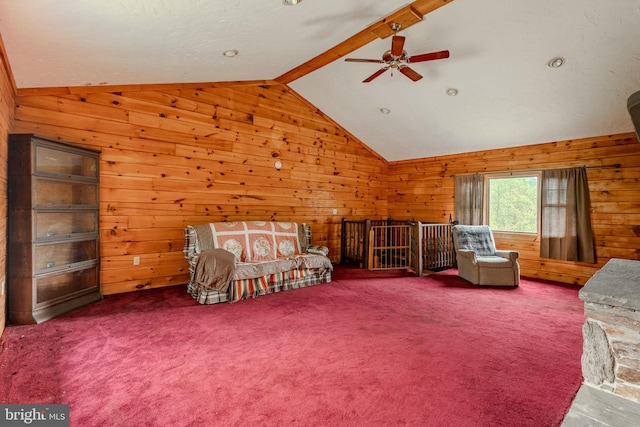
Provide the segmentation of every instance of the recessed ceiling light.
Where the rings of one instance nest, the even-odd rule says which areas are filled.
[[[390,113],[390,109],[386,108],[387,107],[383,107],[378,110],[383,114],[388,114]]]
[[[562,57],[555,57],[550,60],[547,65],[551,68],[559,68],[564,65],[565,61],[566,60]]]
[[[227,57],[234,57],[238,55],[240,53],[236,50],[228,50],[223,52],[223,55]]]
[[[446,94],[450,96],[456,96],[458,93],[458,89],[454,88],[450,88],[446,90]]]
[[[296,5],[302,1],[303,0],[282,0],[283,4],[287,5],[288,6]]]

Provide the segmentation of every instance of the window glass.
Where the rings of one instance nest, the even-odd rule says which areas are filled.
[[[488,225],[495,231],[517,232],[524,233],[538,233],[539,201],[539,193],[538,188],[539,180],[537,175],[523,175],[519,176],[503,176],[487,177],[487,201],[486,205],[487,211]]]

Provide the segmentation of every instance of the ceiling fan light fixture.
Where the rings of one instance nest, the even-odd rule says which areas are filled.
[[[239,53],[239,51],[237,50],[226,50],[228,51],[224,51],[223,54],[225,57],[229,57],[229,58],[237,56]]]
[[[548,67],[553,68],[559,68],[563,66],[565,62],[565,59],[562,57],[554,57],[547,63]]]

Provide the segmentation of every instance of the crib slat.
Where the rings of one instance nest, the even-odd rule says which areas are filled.
[[[455,252],[453,248],[452,237],[452,224],[448,223],[436,224],[428,224],[420,223],[421,232],[422,256],[423,260],[422,267],[423,270],[431,270],[449,267],[455,265]]]

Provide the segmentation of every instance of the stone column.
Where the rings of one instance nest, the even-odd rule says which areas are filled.
[[[595,274],[579,292],[579,296],[585,303],[585,313],[586,319],[583,329],[584,340],[582,362],[584,383],[591,386],[640,403],[640,261],[612,259]]]

